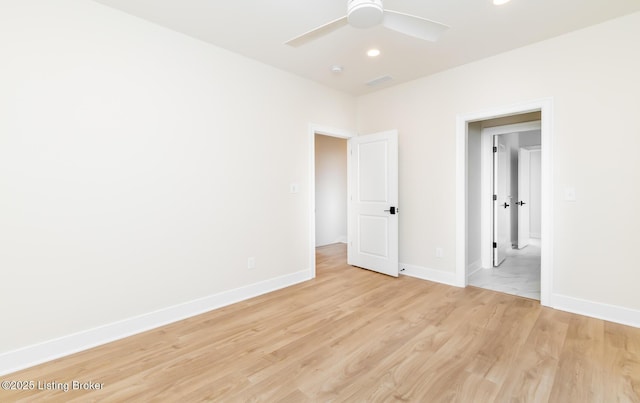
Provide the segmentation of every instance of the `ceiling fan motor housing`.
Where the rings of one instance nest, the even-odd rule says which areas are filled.
[[[348,9],[347,13],[348,17],[348,21],[350,25],[356,28],[369,28],[379,24],[382,22],[384,12],[382,0],[350,0],[348,4]]]

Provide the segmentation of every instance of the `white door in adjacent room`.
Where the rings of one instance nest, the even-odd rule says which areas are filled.
[[[494,201],[493,249],[494,251],[493,266],[499,266],[505,258],[507,249],[510,243],[509,228],[509,210],[511,201],[508,199],[507,190],[507,169],[508,149],[504,135],[496,135],[494,138]]]

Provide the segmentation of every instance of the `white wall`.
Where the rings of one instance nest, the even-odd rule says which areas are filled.
[[[346,242],[347,238],[347,140],[323,135],[315,135],[315,175],[316,247],[340,242]]]
[[[355,102],[354,98],[87,0],[14,0],[0,3],[0,270],[1,353],[261,281],[309,270],[308,126],[310,122],[355,130]],[[247,257],[256,258],[256,269],[247,271]],[[300,193],[289,194],[289,183],[299,183]]]
[[[640,69],[640,52],[636,51],[640,28],[640,12],[631,15],[411,82],[360,97],[358,101],[358,132],[373,132],[389,128],[399,129],[400,165],[400,201],[403,207],[400,223],[401,261],[449,274],[455,273],[456,116],[548,97],[554,98],[553,145],[553,194],[554,222],[553,245],[554,255],[553,293],[594,302],[638,310],[637,285],[640,281],[640,271],[635,270],[637,258],[634,254],[635,230],[640,224],[640,211],[628,208],[628,201],[640,198],[640,188],[628,184],[640,182],[640,163],[635,154],[640,147],[640,121],[636,117],[640,104],[640,81],[637,74]],[[615,136],[616,144],[624,144],[614,153],[603,152],[604,134]],[[564,186],[574,186],[578,197],[576,203],[562,200]],[[445,248],[445,258],[437,259],[433,252],[437,244]],[[598,164],[593,163],[593,155],[598,155]]]

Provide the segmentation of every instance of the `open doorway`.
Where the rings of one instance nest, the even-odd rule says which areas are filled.
[[[320,247],[340,243],[346,244],[347,240],[347,143],[347,139],[316,134],[315,141],[315,246]]]
[[[541,256],[540,242],[541,234],[541,195],[541,169],[540,160],[541,140],[540,121],[533,121],[524,123],[499,126],[482,129],[483,142],[492,144],[492,150],[481,150],[484,160],[492,160],[491,173],[483,172],[483,177],[489,176],[489,180],[482,181],[482,193],[491,195],[493,202],[489,212],[490,216],[481,221],[490,223],[492,239],[484,237],[483,241],[491,245],[483,245],[485,250],[490,249],[490,259],[485,259],[480,268],[468,273],[470,285],[534,299],[540,300]],[[538,118],[537,114],[520,116],[520,119]],[[481,126],[489,125],[492,121],[478,122]],[[490,164],[486,161],[484,169]]]
[[[311,257],[312,277],[316,274],[315,249],[318,245],[329,242],[340,242],[346,238],[347,259],[349,265],[395,277],[399,276],[398,250],[398,130],[391,130],[354,137],[316,130],[312,126],[310,146],[311,220],[310,224],[312,248],[310,252]],[[334,227],[340,230],[344,223],[335,212],[329,217],[321,211],[322,195],[316,196],[325,177],[336,177],[335,163],[336,158],[329,158],[329,165],[318,161],[325,157],[316,153],[316,146],[324,148],[321,143],[337,144],[337,160],[343,161],[342,154],[346,157],[347,184],[345,196],[342,202],[338,199],[337,203],[327,203],[339,206],[340,211],[346,203],[347,228],[346,235],[342,232],[333,232],[326,236],[316,244],[316,239],[321,234],[315,229],[327,229]],[[348,139],[346,148],[342,148],[342,143],[331,140],[323,141],[319,135],[344,138]],[[335,224],[327,226],[325,222],[319,223],[324,218],[339,219]]]
[[[309,226],[310,230],[309,239],[309,265],[312,277],[316,277],[316,248],[335,248],[326,251],[329,256],[343,256],[346,265],[346,243],[341,243],[347,241],[347,202],[348,176],[347,141],[354,135],[345,130],[311,124],[309,128],[309,195],[310,219]]]
[[[316,275],[321,275],[347,264],[347,227],[348,192],[347,139],[319,134],[315,134],[315,235]]]
[[[491,181],[491,177],[482,174],[492,171],[492,162],[488,162],[481,150],[488,150],[491,157],[493,147],[482,134],[484,121],[502,121],[494,126],[513,124],[529,124],[533,119],[522,119],[530,114],[536,114],[539,120],[538,127],[541,139],[540,150],[540,237],[540,301],[542,305],[552,306],[553,284],[553,229],[552,176],[553,100],[548,98],[526,102],[457,116],[456,132],[457,155],[456,186],[456,284],[465,287],[469,282],[469,274],[484,267],[492,267],[492,236],[491,211],[493,204],[493,195],[490,189],[487,194],[485,181]]]

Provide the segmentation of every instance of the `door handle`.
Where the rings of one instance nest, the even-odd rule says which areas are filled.
[[[521,202],[516,202],[516,204],[522,206],[526,204],[524,201],[519,201]]]
[[[508,208],[510,205],[505,202],[503,206],[504,208]]]
[[[393,215],[395,215],[397,211],[400,211],[393,206],[391,207],[389,208],[391,209],[384,210],[384,212],[388,212]]]

